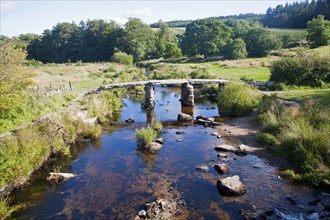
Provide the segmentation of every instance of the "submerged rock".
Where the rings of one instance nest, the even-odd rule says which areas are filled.
[[[177,201],[173,199],[157,199],[156,201],[149,203],[145,204],[146,210],[146,217],[142,217],[142,218],[153,219],[157,219],[162,220],[175,218],[176,219],[180,219],[180,216],[184,215],[185,211],[186,211],[185,202],[181,200]]]
[[[242,182],[241,183],[240,178],[238,175],[234,175],[236,176],[229,177],[222,179],[218,179],[217,182],[217,186],[218,190],[221,195],[232,196],[237,196],[246,193],[246,189]]]
[[[182,122],[192,121],[193,119],[193,117],[188,114],[183,113],[179,113],[181,114],[178,114],[177,121],[184,121]]]
[[[64,180],[66,180],[74,177],[78,175],[70,173],[61,173],[51,172],[49,178],[48,176],[47,180],[54,183],[58,183]]]
[[[227,164],[223,163],[219,164],[215,164],[214,167],[216,171],[220,174],[224,174],[230,172],[230,168]]]
[[[228,155],[223,153],[220,153],[216,155],[218,156],[216,157],[221,158],[228,158]]]
[[[207,172],[209,171],[209,169],[208,165],[202,164],[203,165],[199,165],[194,168],[197,170]]]
[[[176,131],[176,133],[177,135],[184,134],[186,133],[183,131]]]

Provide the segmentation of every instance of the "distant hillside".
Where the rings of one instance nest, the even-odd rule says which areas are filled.
[[[215,17],[221,20],[225,21],[229,19],[244,19],[254,21],[260,21],[263,17],[265,15],[260,14],[246,13],[248,14],[244,14],[225,16],[223,16]],[[194,20],[175,20],[173,21],[164,22],[166,23],[171,27],[185,27]],[[159,26],[159,22],[149,25],[153,28],[158,28]]]
[[[289,4],[287,3],[284,5],[279,5],[274,8],[268,8],[266,14],[262,20],[262,23],[266,26],[272,28],[306,28],[306,23],[319,15],[324,15],[326,20],[330,20],[330,0],[316,0],[318,1],[312,0],[310,3],[308,0],[301,2],[294,2]]]
[[[297,29],[306,28],[306,23],[311,20],[315,17],[319,15],[324,15],[326,20],[330,20],[330,0],[311,0],[313,1],[306,0],[306,1],[287,3],[284,5],[278,5],[274,8],[268,8],[265,14],[257,14],[251,13],[235,15],[227,16],[223,16],[215,17],[221,20],[225,21],[229,19],[243,19],[253,21],[257,21],[261,22],[265,26],[271,28],[293,28]],[[171,27],[185,27],[194,20],[175,20],[166,22]],[[153,28],[159,28],[159,22],[149,25]]]

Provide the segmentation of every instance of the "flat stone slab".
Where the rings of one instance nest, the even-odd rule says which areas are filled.
[[[217,186],[218,190],[221,195],[232,196],[236,196],[241,195],[246,193],[246,189],[242,182],[241,183],[240,178],[238,175],[234,175],[236,176],[229,177],[222,179],[218,179],[217,182]]]
[[[238,149],[237,148],[231,145],[221,144],[223,145],[219,145],[215,147],[215,150],[220,151],[227,151],[234,152]]]

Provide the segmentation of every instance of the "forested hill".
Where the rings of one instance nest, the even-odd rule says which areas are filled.
[[[228,16],[224,16],[214,17],[226,22],[229,19],[242,19],[254,21],[260,21],[263,17],[265,15],[260,14],[249,13],[245,14],[233,15]],[[175,21],[171,21],[165,22],[171,27],[185,27],[194,20],[173,20]],[[159,22],[149,25],[151,26],[149,27],[155,28],[159,28]]]
[[[318,1],[312,0],[310,3],[308,0],[303,2],[295,2],[290,4],[286,3],[285,5],[279,5],[274,8],[268,8],[266,14],[262,20],[263,25],[268,27],[275,28],[306,28],[307,21],[312,20],[313,17],[317,17],[319,15],[324,15],[326,20],[330,20],[330,0],[316,0]]]
[[[261,22],[264,26],[272,28],[306,28],[306,23],[311,20],[319,15],[324,15],[326,20],[330,20],[330,0],[314,0],[310,1],[306,0],[306,1],[287,3],[284,5],[279,5],[274,8],[268,8],[265,14],[255,14],[251,13],[235,15],[231,16],[223,16],[215,17],[221,20],[225,21],[229,19],[242,19]],[[171,27],[185,27],[193,20],[177,20],[165,22]],[[150,25],[153,28],[158,28],[160,23],[155,23]]]

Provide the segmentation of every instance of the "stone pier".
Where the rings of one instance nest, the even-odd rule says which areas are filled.
[[[145,95],[146,93],[145,100],[145,108],[147,109],[154,108],[154,96],[155,92],[153,84],[150,82],[145,85]]]
[[[192,85],[188,83],[183,83],[181,87],[181,105],[183,106],[187,106],[191,107],[194,106],[194,90],[193,85]]]

